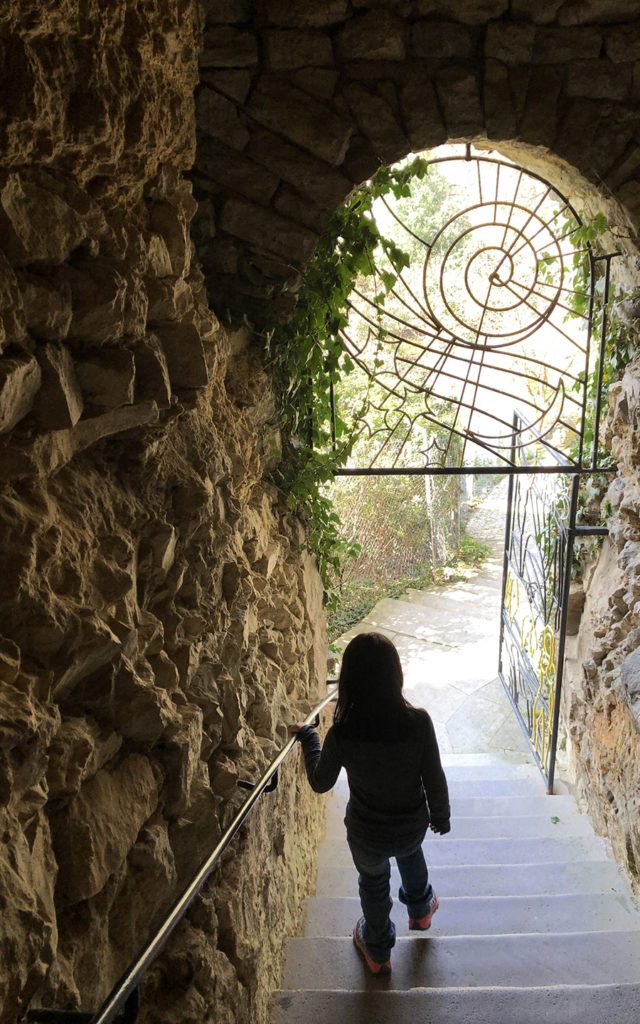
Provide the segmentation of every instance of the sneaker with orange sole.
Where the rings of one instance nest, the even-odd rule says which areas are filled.
[[[420,918],[415,918],[409,917],[409,929],[412,930],[426,931],[430,928],[433,916],[439,907],[439,897],[434,893],[429,905],[427,914]]]
[[[373,959],[367,950],[363,935],[363,928],[365,921],[364,917],[361,917],[354,927],[353,934],[353,941],[357,949],[363,956],[368,968],[372,974],[376,975],[387,974],[391,973],[391,963],[390,959],[384,962],[380,962]]]

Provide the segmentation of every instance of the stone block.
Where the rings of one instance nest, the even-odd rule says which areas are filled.
[[[127,280],[108,260],[96,259],[85,263],[66,266],[60,276],[62,282],[67,282],[71,290],[72,300],[72,318],[68,333],[69,339],[75,339],[89,345],[100,345],[118,340],[124,332],[127,297]]]
[[[35,397],[41,382],[41,371],[37,360],[32,356],[25,356],[16,358],[4,358],[0,363],[0,434],[7,433],[31,411]]]
[[[548,24],[555,21],[559,9],[566,0],[538,0],[534,3],[529,0],[511,0],[511,10],[514,21],[524,21],[536,24]]]
[[[173,274],[177,276],[188,276],[190,270],[191,256],[191,242],[189,234],[189,224],[197,209],[197,201],[189,194],[179,205],[169,201],[165,202],[154,202],[149,208],[149,223],[152,229],[163,238],[167,246]]]
[[[198,90],[196,96],[196,121],[198,130],[221,140],[231,148],[240,151],[245,147],[251,136],[239,113],[236,103],[203,84]]]
[[[23,174],[15,172],[9,175],[0,193],[0,236],[2,240],[2,248],[12,262],[19,266],[38,263],[60,264],[66,262],[71,254],[86,238],[86,225],[80,214],[59,195],[30,180]]]
[[[84,449],[104,438],[157,421],[158,417],[158,405],[153,401],[145,401],[137,404],[110,410],[97,416],[81,419],[77,425],[69,431],[59,431],[47,436],[49,440],[43,444],[43,449],[39,454],[44,471],[51,471],[68,461],[75,453]]]
[[[635,23],[605,30],[604,34],[606,55],[613,63],[623,63],[640,60],[640,23]]]
[[[241,23],[249,21],[253,12],[253,5],[252,0],[202,0],[203,11],[206,22],[225,23]]]
[[[609,99],[619,101],[624,100],[631,91],[633,70],[631,65],[621,66],[602,59],[597,60],[573,61],[566,70],[566,78],[564,90],[568,97],[584,97],[596,99]]]
[[[623,183],[632,179],[636,179],[640,173],[640,145],[634,142],[615,164],[608,173],[606,179],[606,183],[609,189],[616,191]]]
[[[584,99],[568,100],[564,115],[559,125],[554,147],[556,153],[579,168],[589,180],[596,181],[606,178],[609,171],[628,150],[638,123],[638,112],[626,107],[613,105],[609,102]],[[584,156],[585,152],[589,154],[587,161]]]
[[[61,345],[48,344],[38,348],[36,354],[41,370],[41,387],[37,394],[34,402],[33,411],[38,424],[45,430],[55,430],[76,425],[81,416],[84,404],[72,357],[68,349]]]
[[[333,66],[334,60],[332,44],[328,35],[318,30],[270,30],[265,35],[266,66],[274,71],[299,69],[309,67]]]
[[[26,330],[25,320],[20,286],[14,270],[0,251],[0,355],[8,345],[21,341],[25,338]]]
[[[484,91],[483,91],[485,119],[488,138],[505,141],[515,137],[517,133],[517,119],[512,98],[508,70],[502,62],[487,59],[485,66]]]
[[[203,720],[201,709],[194,705],[187,704],[179,708],[180,724],[174,728],[163,742],[159,757],[160,762],[164,768],[166,781],[163,793],[164,805],[163,809],[165,816],[171,819],[187,813],[191,800],[191,790],[198,771],[203,738],[202,725]]]
[[[42,276],[22,271],[18,279],[26,327],[31,335],[39,339],[50,341],[64,340],[68,332],[72,316],[71,292],[67,282],[62,281],[59,287]]]
[[[140,754],[131,754],[111,770],[103,769],[86,783],[68,806],[52,816],[53,843],[59,867],[58,890],[62,904],[67,905],[91,898],[103,889],[110,876],[122,866],[142,826],[155,810],[158,800],[158,788],[150,762]]]
[[[21,653],[17,644],[12,640],[6,637],[0,635],[0,683],[14,684],[20,670],[21,660]]]
[[[168,323],[157,327],[157,336],[165,356],[172,389],[189,389],[205,387],[209,380],[204,348],[199,332],[195,325],[188,323]]]
[[[179,688],[180,682],[180,676],[178,668],[168,655],[163,650],[154,655],[149,655],[149,662],[153,673],[155,685],[160,687],[169,693],[173,693]]]
[[[636,0],[565,0],[558,14],[558,24],[565,26],[573,26],[592,23],[607,24],[631,21],[638,17],[638,5]]]
[[[274,25],[297,27],[322,27],[330,25],[346,20],[350,14],[350,7],[349,0],[325,0],[321,3],[310,3],[306,0],[267,0],[265,5],[267,22]]]
[[[148,303],[147,323],[151,325],[168,320],[177,320],[185,318],[193,307],[193,295],[190,285],[184,278],[171,276],[163,279],[152,277],[145,278]]]
[[[341,60],[348,62],[356,60],[379,60],[402,61],[406,53],[407,26],[404,20],[388,10],[383,9],[370,11],[365,14],[354,17],[342,28],[338,37],[338,49]]]
[[[202,48],[199,55],[199,63],[202,68],[214,67],[237,68],[252,67],[258,63],[257,39],[254,34],[244,29],[233,27],[229,25],[206,26],[204,33]]]
[[[337,166],[343,161],[353,129],[352,125],[337,115],[326,105],[293,87],[287,82],[273,75],[262,75],[249,100],[249,114],[265,127],[271,129],[330,165]]]
[[[252,75],[250,70],[240,69],[210,70],[202,69],[200,75],[200,82],[210,86],[213,91],[239,104],[243,104],[249,93]]]
[[[132,404],[134,400],[135,365],[133,353],[124,349],[112,349],[96,350],[92,353],[85,353],[76,363],[76,373],[82,392],[89,404],[108,409],[113,409]]]
[[[410,51],[413,57],[428,60],[472,59],[475,53],[476,43],[473,31],[457,22],[436,20],[419,20],[412,25]]]
[[[480,105],[478,81],[475,74],[462,67],[451,66],[440,70],[436,75],[436,89],[444,115],[449,142],[459,138],[466,140],[477,136],[482,133],[484,126],[484,116]]]
[[[55,799],[68,798],[79,791],[83,783],[93,776],[109,761],[116,756],[122,745],[122,738],[116,733],[102,730],[92,719],[71,717],[63,720],[48,750],[49,762],[47,773],[47,783],[50,796]]]
[[[640,650],[635,650],[620,664],[620,674],[622,683],[626,692],[632,700],[640,696]]]
[[[243,154],[236,154],[221,143],[205,137],[199,146],[196,163],[196,170],[228,192],[237,193],[261,205],[265,206],[269,204],[279,184],[279,177],[272,173]]]
[[[485,43],[485,53],[487,58],[493,59],[509,65],[526,65],[531,63],[533,53],[536,30],[535,25],[502,22],[488,24]]]
[[[525,105],[520,125],[520,137],[528,143],[547,146],[551,146],[557,134],[557,108],[562,86],[563,70],[559,68],[532,68],[530,74]]]
[[[0,751],[8,751],[19,745],[24,745],[34,740],[41,725],[43,717],[39,709],[38,702],[34,702],[28,695],[6,682],[0,682]]]
[[[171,385],[166,356],[163,348],[156,335],[148,335],[137,343],[133,350],[135,365],[135,397],[137,401],[154,400],[161,409],[169,406],[171,397]]]
[[[173,275],[171,260],[166,242],[159,234],[151,232],[142,237],[145,254],[140,267],[142,273],[152,275],[157,278],[165,278]]]
[[[422,70],[415,69],[411,71],[400,93],[400,100],[404,123],[412,149],[417,152],[446,143],[447,133],[440,114],[436,93],[431,76]]]
[[[343,165],[345,171],[349,176],[354,184],[358,185],[372,177],[380,167],[380,159],[375,152],[369,139],[361,135],[355,135],[352,140]]]
[[[416,0],[415,8],[418,15],[423,16],[439,15],[449,17],[464,23],[481,25],[488,21],[501,17],[509,9],[509,0]]]
[[[321,100],[330,100],[334,94],[339,76],[338,70],[320,68],[306,68],[293,72],[290,76],[293,85],[305,92]]]
[[[595,28],[588,27],[570,28],[539,28],[536,33],[533,56],[533,64],[566,64],[574,60],[594,59],[598,58],[602,47],[603,39],[601,31]]]
[[[311,257],[317,243],[317,235],[305,228],[290,221],[268,209],[263,208],[242,200],[229,199],[223,208],[220,221],[223,230],[256,246],[263,251],[273,253],[288,261],[303,263]]]
[[[320,208],[332,211],[341,203],[352,189],[352,182],[341,173],[330,166],[284,141],[276,135],[266,132],[258,132],[253,134],[247,153],[257,164],[266,167],[283,180],[294,186],[301,194],[306,195]]]
[[[411,146],[402,129],[395,118],[389,105],[381,96],[372,94],[356,83],[352,83],[343,91],[363,135],[368,138],[374,151],[382,163],[393,163],[410,152]]]
[[[284,185],[279,188],[273,204],[274,209],[280,214],[290,220],[298,223],[317,233],[321,232],[327,220],[327,213],[314,205],[309,199],[298,192]]]

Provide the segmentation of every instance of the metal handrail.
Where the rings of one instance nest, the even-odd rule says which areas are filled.
[[[293,748],[298,738],[295,733],[275,758],[256,784],[240,782],[243,787],[252,790],[213,850],[169,910],[163,922],[121,977],[96,1013],[45,1009],[35,1009],[27,1012],[27,1020],[41,1024],[82,1024],[111,1024],[120,1010],[124,1009],[122,1020],[129,1024],[136,1019],[138,1006],[137,991],[141,978],[163,947],[171,933],[200,891],[234,837],[264,792],[272,791],[277,786],[278,770]],[[309,714],[302,724],[309,725],[318,725],[320,712],[336,698],[337,685],[332,687],[328,694]]]

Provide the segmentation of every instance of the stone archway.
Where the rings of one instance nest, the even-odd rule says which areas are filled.
[[[542,162],[546,177],[565,188],[575,173],[615,198],[634,222],[640,213],[640,151],[635,137],[639,126],[636,60],[640,59],[640,23],[630,0],[507,4],[507,0],[399,3],[332,1],[312,5],[271,0],[257,6],[231,3],[205,5],[206,20],[200,82],[196,96],[198,147],[192,175],[201,210],[196,220],[197,246],[214,306],[252,316],[257,325],[272,323],[290,309],[299,273],[329,215],[354,186],[371,176],[379,166],[447,141],[464,140],[493,145],[533,170]]]
[[[350,191],[383,164],[446,141],[468,141],[496,149],[559,186],[588,213],[604,208],[615,229],[614,247],[629,255],[618,271],[630,291],[635,287],[635,239],[640,212],[639,92],[640,20],[632,0],[520,0],[510,4],[505,0],[419,0],[415,3],[331,0],[315,5],[268,0],[255,9],[246,4],[207,4],[200,84],[196,96],[198,147],[192,178],[200,204],[195,238],[212,302],[232,314],[248,313],[258,327],[275,323],[291,309],[302,268],[331,212]],[[613,390],[608,442],[620,463],[620,478],[610,494],[618,512],[604,556],[589,595],[570,701],[575,756],[594,818],[611,834],[620,857],[637,878],[640,842],[635,778],[639,761],[635,648],[640,623],[635,612],[636,485],[624,482],[637,476],[634,435],[636,360]],[[625,781],[612,784],[622,750],[631,770]],[[602,575],[618,597],[599,593],[597,579]],[[604,797],[614,789],[614,811]]]

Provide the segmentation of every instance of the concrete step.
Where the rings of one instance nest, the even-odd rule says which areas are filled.
[[[534,981],[537,986],[573,985],[640,984],[640,931],[613,931],[603,933],[595,932],[513,935],[506,941],[504,936],[466,936],[444,937],[418,934],[409,938],[399,938],[392,952],[392,973],[382,984],[387,991],[405,991],[417,987],[442,988],[452,987],[529,986]],[[289,989],[366,991],[374,981],[350,938],[334,937],[303,938],[290,939],[283,988]]]
[[[440,866],[431,870],[431,880],[440,897],[474,897],[546,895],[557,893],[591,894],[601,892],[627,895],[628,885],[622,878],[616,865],[607,859],[582,862],[574,862],[495,865],[491,864],[478,864],[471,866]],[[353,896],[357,891],[357,878],[354,866],[326,864],[318,869],[317,896]],[[391,892],[397,893],[401,880],[396,867],[391,867]]]
[[[461,817],[452,805],[452,829],[446,838],[465,839],[484,838],[488,839],[501,838],[517,835],[520,839],[542,837],[575,836],[594,836],[593,827],[589,819],[575,813],[556,814],[539,816],[514,817],[510,818],[498,816],[483,817],[477,816]],[[326,839],[345,840],[344,811],[333,816],[327,816],[326,825]]]
[[[603,1024],[636,1024],[640,1002],[640,984],[618,986],[604,985],[506,988],[415,988],[407,992],[385,991],[385,981],[373,978],[368,986],[369,991],[282,991],[275,994],[273,1024],[400,1024]]]
[[[517,777],[510,778],[480,779],[461,779],[457,778],[445,768],[451,802],[456,799],[496,798],[514,796],[525,797],[529,796],[534,797],[545,796],[544,784],[540,775],[535,778]],[[342,800],[345,805],[348,797],[348,790],[347,783],[339,778],[333,790],[333,797],[338,800]],[[553,801],[556,797],[549,797]]]
[[[593,893],[588,896],[574,894],[497,897],[460,897],[442,898],[429,934],[438,936],[514,934],[619,930],[640,931],[640,920],[630,900],[624,894]],[[304,935],[308,937],[325,937],[349,936],[361,912],[359,898],[315,897],[309,901]],[[391,914],[399,936],[409,936],[407,912],[401,904],[395,903]]]
[[[603,839],[594,835],[567,836],[559,835],[536,838],[522,838],[456,839],[452,833],[445,836],[429,835],[423,846],[427,863],[431,866],[521,865],[549,862],[575,862],[579,860],[601,860],[606,858],[606,849]],[[345,840],[327,839],[321,845],[318,856],[318,867],[348,865],[352,864],[351,854]]]
[[[458,823],[462,820],[494,818],[500,820],[509,821],[527,816],[538,822],[556,817],[566,824],[581,822],[580,828],[585,827],[592,833],[593,828],[588,817],[579,813],[572,798],[567,796],[531,796],[515,797],[451,797],[452,819],[457,832]],[[346,801],[335,797],[327,802],[326,818],[327,828],[339,823],[344,831],[343,821]]]

